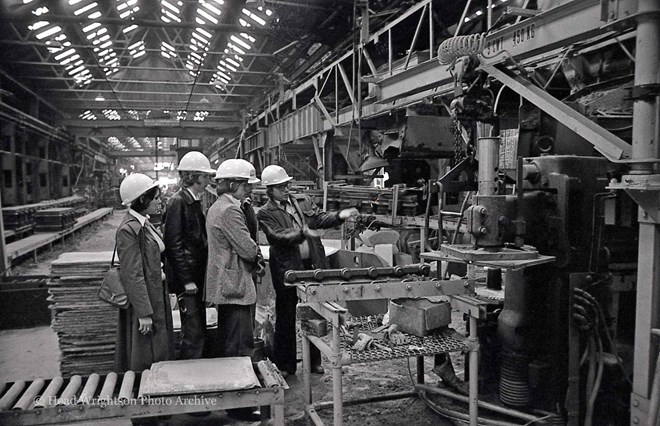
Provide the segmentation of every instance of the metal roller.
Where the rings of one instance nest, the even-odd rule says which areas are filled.
[[[99,400],[109,401],[112,397],[117,381],[117,374],[114,372],[112,372],[107,375],[99,396]]]
[[[285,273],[285,280],[288,282],[295,282],[298,278],[296,271],[295,271],[290,270]]]
[[[44,408],[50,406],[55,399],[58,392],[63,384],[64,381],[62,377],[54,377],[51,381],[47,387],[41,395],[41,396],[34,406],[36,408]]]
[[[132,371],[127,371],[124,375],[122,383],[120,389],[118,398],[121,403],[128,403],[132,396],[132,391],[135,380],[135,373]]]
[[[33,404],[35,399],[45,384],[44,379],[37,379],[32,382],[28,388],[23,394],[16,404],[11,408],[14,410],[26,410]]]
[[[75,375],[71,377],[71,378],[68,384],[60,396],[57,402],[57,405],[70,405],[72,401],[79,389],[82,383],[82,379],[79,375]]]
[[[148,368],[147,370],[144,370],[141,376],[138,394],[138,398],[142,397],[143,395],[143,391],[144,387],[150,376],[151,372]]]
[[[263,381],[266,387],[273,387],[281,385],[278,379],[272,372],[267,361],[260,361],[257,363],[257,367],[263,379]]]
[[[98,373],[94,373],[89,376],[77,402],[78,404],[87,403],[92,400],[97,388],[100,381],[100,377]]]
[[[0,400],[0,411],[4,411],[12,407],[14,403],[17,399],[20,394],[26,386],[26,381],[18,381],[13,384],[3,397]]]
[[[305,280],[314,280],[318,281],[329,280],[343,280],[347,281],[352,278],[356,279],[365,278],[371,279],[384,278],[391,276],[400,278],[408,274],[427,276],[430,274],[430,265],[424,263],[420,264],[390,267],[345,268],[339,269],[321,269],[301,271],[287,271],[285,275],[285,280],[290,283]]]

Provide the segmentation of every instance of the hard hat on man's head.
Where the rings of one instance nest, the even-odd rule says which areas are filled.
[[[212,174],[215,173],[215,170],[211,168],[210,162],[206,156],[200,152],[196,151],[190,151],[183,156],[180,161],[178,167],[178,171],[188,171],[206,173]]]
[[[120,185],[120,196],[122,201],[122,205],[128,205],[137,199],[151,189],[158,186],[158,183],[146,175],[139,173],[133,173],[125,178]]]
[[[218,168],[215,175],[215,179],[228,179],[247,180],[247,182],[251,184],[261,182],[256,176],[256,171],[252,164],[242,159],[227,159]]]
[[[285,169],[280,166],[276,165],[268,165],[262,172],[261,178],[264,185],[268,186],[281,184],[290,181],[294,178],[288,175]]]

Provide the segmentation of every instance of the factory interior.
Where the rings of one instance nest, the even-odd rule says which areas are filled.
[[[660,425],[660,0],[0,0],[0,231],[0,425],[90,424],[238,425]],[[189,359],[181,353],[138,370],[116,368],[123,310],[100,299],[101,284],[114,268],[119,229],[132,214],[121,184],[144,174],[159,190],[159,213],[146,216],[153,228],[164,233],[169,201],[186,191],[182,158],[193,152],[206,160],[220,189],[222,165],[245,159],[261,182],[253,185],[250,197],[261,227],[249,242],[267,265],[254,279],[253,355]],[[335,220],[326,226],[294,228],[303,238],[298,255],[320,236],[326,266],[275,270],[288,261],[263,220],[271,206],[309,225],[312,213],[290,211],[271,197],[281,185],[314,205],[310,209]],[[279,284],[297,297],[292,368],[277,361]],[[223,305],[206,302],[206,339],[228,329]],[[180,350],[184,309],[170,290],[165,314],[173,320],[174,345]],[[207,220],[227,196],[210,184],[196,196]],[[274,182],[268,172],[277,165],[287,179]],[[312,364],[319,349],[323,367]]]

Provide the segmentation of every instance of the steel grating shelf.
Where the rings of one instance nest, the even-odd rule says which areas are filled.
[[[410,357],[434,355],[434,354],[452,352],[463,352],[468,350],[465,340],[454,329],[447,328],[437,334],[421,337],[403,333],[412,340],[405,345],[391,345],[389,342],[379,339],[374,340],[384,347],[388,347],[392,351],[374,346],[367,350],[363,351],[352,349],[352,341],[350,337],[346,336],[342,336],[341,349],[343,353],[349,354],[350,358],[353,363],[360,363]],[[373,321],[373,317],[363,317],[361,318],[352,318],[352,321],[358,322],[359,326],[359,331],[364,331],[369,332],[379,325]]]

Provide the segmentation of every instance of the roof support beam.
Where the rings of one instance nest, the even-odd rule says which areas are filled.
[[[174,28],[195,29],[201,26],[194,22],[172,22],[166,23],[159,20],[136,19],[128,21],[126,19],[102,17],[95,19],[90,19],[86,16],[80,16],[58,15],[50,14],[46,17],[50,22],[54,22],[59,24],[68,23],[73,23],[90,24],[96,22],[106,25],[116,25],[122,28],[126,26],[128,22],[143,27]],[[245,32],[246,28],[240,25],[217,23],[219,24],[207,24],[202,27],[208,31],[212,31],[218,33],[236,33]],[[252,26],[249,31],[253,34],[278,36],[277,30]],[[28,22],[32,23],[36,18],[30,14],[23,16],[17,16],[11,19],[14,22]],[[287,32],[296,33],[302,35],[306,33],[305,29],[291,27],[287,27]]]

